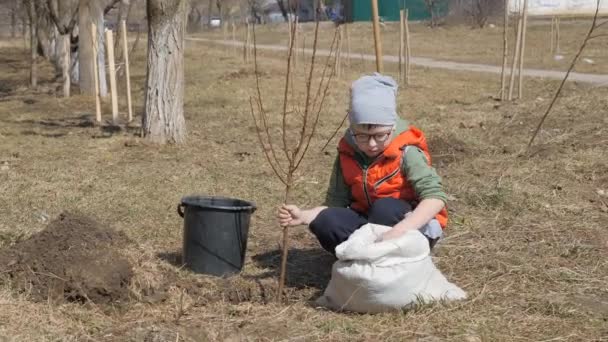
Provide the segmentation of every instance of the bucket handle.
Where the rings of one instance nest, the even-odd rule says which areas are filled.
[[[183,203],[179,203],[177,206],[177,212],[180,217],[184,218],[184,213],[183,209],[184,205]]]

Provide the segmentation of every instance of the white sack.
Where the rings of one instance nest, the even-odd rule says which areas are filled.
[[[437,300],[457,300],[466,298],[466,292],[448,281],[435,266],[430,256],[430,250],[427,238],[418,231],[409,231],[399,238],[376,243],[379,237],[392,228],[374,224],[366,224],[351,235],[349,239],[336,247],[336,255],[339,259],[333,264],[331,280],[322,297],[317,300],[317,304],[335,310],[343,310],[367,313],[383,312],[403,308],[420,300],[426,303]]]

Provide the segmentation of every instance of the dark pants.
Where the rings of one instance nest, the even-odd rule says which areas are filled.
[[[351,234],[362,226],[368,223],[378,224],[392,227],[402,220],[407,212],[412,211],[412,206],[408,203],[401,200],[390,198],[382,198],[375,201],[369,209],[367,217],[349,208],[328,208],[324,210],[310,223],[309,227],[311,231],[317,238],[324,249],[335,255],[335,247],[346,240]],[[428,239],[432,249],[437,239]]]

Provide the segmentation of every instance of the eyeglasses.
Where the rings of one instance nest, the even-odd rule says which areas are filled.
[[[355,133],[355,132],[351,130],[351,134],[352,134],[356,142],[362,144],[368,143],[373,136],[374,141],[378,143],[382,143],[387,141],[390,136],[392,132],[392,130],[389,131],[372,134],[360,133]]]

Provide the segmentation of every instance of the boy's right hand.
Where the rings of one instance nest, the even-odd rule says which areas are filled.
[[[303,217],[305,213],[301,209],[294,205],[283,204],[279,210],[278,215],[279,224],[283,227],[301,225],[306,223]]]

